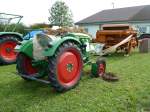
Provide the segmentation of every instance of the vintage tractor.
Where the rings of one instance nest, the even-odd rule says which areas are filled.
[[[22,38],[22,34],[15,32],[14,32],[16,28],[18,23],[19,23],[22,18],[22,16],[18,15],[8,14],[4,13],[0,13],[0,26],[1,30],[0,35],[0,63],[3,64],[10,64],[15,62],[16,60],[16,55],[17,55],[14,50],[14,49],[18,42],[23,40]],[[15,21],[12,20],[14,20],[18,20],[17,21],[17,24],[16,24],[14,28],[10,29],[9,26],[11,22],[12,21],[14,22],[12,23],[14,24]]]
[[[28,40],[24,40],[21,45],[16,46],[15,50],[18,52],[17,61],[17,69],[18,73],[23,79],[28,80],[34,80],[46,83],[50,83],[52,87],[56,89],[56,91],[61,92],[74,88],[78,83],[80,79],[82,74],[83,66],[89,63],[89,55],[87,51],[87,45],[90,41],[90,37],[88,35],[80,33],[68,33],[61,35],[53,36],[55,35],[48,35],[44,33],[39,33],[32,39]],[[102,75],[105,73],[105,69],[106,65],[105,61],[99,59],[96,64],[92,63],[93,67],[92,72],[96,78],[98,75]],[[44,79],[49,79],[47,80]]]

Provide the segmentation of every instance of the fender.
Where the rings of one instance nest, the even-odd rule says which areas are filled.
[[[44,50],[43,50],[42,54],[47,57],[48,56],[53,56],[58,48],[65,42],[70,41],[75,42],[77,44],[81,45],[80,37],[79,39],[77,36],[73,35],[67,35],[63,37],[58,37],[54,40],[51,42],[52,47],[51,45],[51,47]],[[21,52],[25,54],[31,58],[33,58],[33,45],[32,40],[24,40],[23,42],[22,40],[22,45],[20,46],[21,45],[16,46],[15,50],[17,51],[15,52]],[[81,37],[86,39],[88,37]]]
[[[31,58],[33,58],[33,45],[32,40],[24,40],[21,45],[22,46],[18,45],[16,46],[15,49],[16,52],[21,52],[25,54]]]
[[[62,44],[67,41],[73,41],[79,44],[81,44],[79,40],[73,37],[69,37],[59,38],[58,36],[58,39],[52,42],[52,47],[44,50],[43,53],[44,56],[53,56],[55,53],[58,47]],[[33,45],[32,40],[27,40],[25,41],[26,40],[23,41],[21,47],[20,45],[16,46],[15,51],[17,52],[21,52],[25,54],[31,58],[33,58]]]
[[[64,42],[68,41],[72,41],[80,45],[81,45],[81,41],[80,43],[79,38],[77,38],[69,36],[64,36],[66,37],[59,38],[56,40],[55,40],[51,43],[52,47],[47,49],[43,51],[43,55],[46,56],[53,56],[55,53],[58,47],[59,48]]]
[[[15,32],[0,32],[0,37],[7,35],[12,35],[18,39],[20,41],[24,40],[23,39],[23,35],[19,33]]]

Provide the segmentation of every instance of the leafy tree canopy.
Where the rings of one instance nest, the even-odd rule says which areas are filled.
[[[72,26],[73,25],[73,21],[72,17],[73,17],[71,10],[69,8],[65,3],[66,2],[60,1],[56,1],[53,5],[49,11],[50,15],[49,20],[51,24],[52,25],[64,27],[65,26]]]

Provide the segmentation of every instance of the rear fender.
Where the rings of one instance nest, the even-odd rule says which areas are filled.
[[[72,37],[66,36],[68,37],[64,37],[56,40],[51,44],[52,46],[52,47],[47,49],[43,51],[43,55],[46,56],[53,56],[58,48],[65,42],[70,41],[75,43],[81,45],[81,43],[78,38]]]
[[[23,35],[19,33],[15,32],[0,32],[0,38],[3,38],[5,36],[12,36],[18,40],[18,41],[22,41],[23,39]]]
[[[63,37],[65,38],[61,38],[56,40],[52,43],[52,47],[47,49],[43,51],[43,55],[46,56],[53,56],[55,53],[57,49],[57,47],[58,49],[60,45],[61,46],[64,42],[71,41],[72,41],[78,44],[81,44],[79,40],[73,37]],[[21,46],[17,46],[15,49],[17,53],[18,51],[20,54],[20,52],[25,54],[31,58],[33,58],[33,45],[32,40],[27,40],[25,41],[26,40],[23,41]]]

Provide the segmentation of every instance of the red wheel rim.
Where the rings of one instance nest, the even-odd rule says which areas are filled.
[[[82,65],[81,56],[79,52],[75,49],[70,49],[72,50],[65,51],[64,54],[63,52],[59,58],[57,68],[57,73],[58,79],[61,85],[62,84],[63,86],[67,86],[70,87],[74,85],[79,80],[81,71],[82,69]]]
[[[16,56],[17,54],[14,50],[14,49],[17,44],[16,42],[12,41],[8,41],[3,43],[0,45],[0,54],[3,59],[10,61],[16,60]]]
[[[24,58],[24,63],[23,61],[24,65],[25,68],[24,68],[27,73],[27,75],[35,75],[37,73],[37,69],[32,66],[32,59],[26,56]]]
[[[100,76],[104,75],[105,71],[105,67],[104,64],[99,64],[99,74]]]

